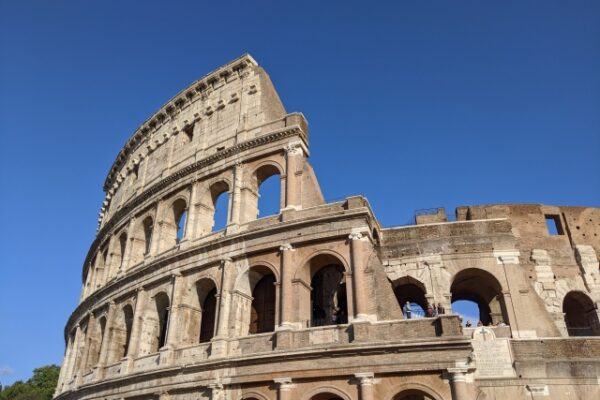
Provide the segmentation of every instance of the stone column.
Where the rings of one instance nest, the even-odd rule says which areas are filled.
[[[162,227],[164,222],[163,217],[165,204],[163,200],[159,200],[157,206],[154,222],[153,230],[151,247],[149,252],[152,257],[160,253],[163,249],[162,242],[163,236]]]
[[[242,199],[241,192],[243,185],[243,181],[244,165],[240,162],[235,164],[234,172],[233,187],[231,191],[231,217],[228,225],[232,225],[231,226],[230,230],[234,228],[237,230],[237,226],[243,222],[241,217]]]
[[[110,301],[108,305],[104,335],[101,343],[99,361],[98,360],[96,379],[99,380],[103,378],[109,352],[110,344],[112,340],[112,334],[114,321],[115,307],[115,301]]]
[[[169,317],[167,323],[166,340],[165,342],[168,348],[172,349],[176,348],[179,342],[180,320],[180,307],[182,298],[181,287],[183,285],[181,273],[172,274],[172,281]]]
[[[54,393],[54,398],[63,391],[63,386],[70,381],[71,366],[73,361],[73,354],[76,353],[75,343],[76,337],[76,333],[79,328],[78,324],[75,329],[75,333],[69,333],[66,346],[65,353],[63,359],[63,363],[59,374],[59,378],[57,384],[56,389]]]
[[[374,374],[371,372],[366,372],[364,373],[358,373],[354,374],[355,378],[358,379],[359,383],[360,400],[375,400],[374,392],[373,388],[374,380]]]
[[[286,152],[286,196],[285,209],[301,209],[302,205],[301,204],[301,180],[297,173],[301,173],[302,162],[304,154],[303,146],[301,142],[292,142],[285,148]]]
[[[210,400],[224,400],[225,398],[225,391],[223,385],[220,383],[212,383],[208,385],[208,387],[211,393],[210,394]]]
[[[135,238],[133,233],[134,233],[136,217],[132,217],[128,225],[127,232],[127,239],[125,243],[125,247],[122,259],[119,267],[118,274],[119,276],[124,274],[124,272],[128,270],[130,265],[130,259]]]
[[[294,390],[295,385],[292,383],[292,379],[288,377],[283,377],[285,378],[281,378],[273,379],[277,387],[278,393],[278,400],[294,400]]]
[[[221,280],[219,292],[217,299],[216,329],[216,333],[212,340],[211,351],[211,357],[219,357],[227,355],[227,338],[230,336],[228,330],[231,298],[230,289],[230,285],[232,270],[234,266],[230,257],[222,259],[220,268],[221,272]]]
[[[125,368],[125,373],[131,372],[133,367],[133,360],[138,356],[144,320],[144,313],[148,294],[144,288],[140,287],[138,291],[135,304],[134,315],[128,350],[126,357],[128,361]]]
[[[189,203],[187,207],[188,211],[187,219],[185,229],[185,240],[191,240],[196,239],[198,236],[196,232],[198,215],[201,209],[197,206],[199,187],[200,183],[195,181],[192,185]]]
[[[465,368],[455,367],[457,368],[448,368],[448,373],[450,374],[450,378],[452,393],[452,400],[472,400],[469,392],[466,380],[466,375],[469,369]]]
[[[281,278],[280,292],[280,328],[293,328],[292,315],[293,310],[292,305],[293,294],[292,289],[292,274],[291,274],[293,265],[292,260],[292,253],[293,249],[291,244],[283,244],[280,246],[281,264],[281,270],[280,274]]]
[[[353,280],[353,295],[355,304],[354,311],[354,320],[365,321],[370,319],[368,303],[367,297],[369,292],[365,277],[365,254],[367,250],[368,240],[369,242],[368,236],[360,232],[352,232],[349,236],[351,251],[351,257]]]

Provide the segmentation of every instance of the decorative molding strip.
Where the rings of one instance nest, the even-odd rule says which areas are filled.
[[[299,136],[305,141],[305,134],[297,124],[277,131],[243,142],[214,154],[184,168],[156,183],[142,193],[131,200],[115,213],[107,223],[102,228],[98,230],[96,237],[89,250],[85,260],[83,270],[84,274],[91,261],[93,255],[106,234],[124,217],[130,213],[135,208],[144,202],[153,195],[159,192],[173,183],[193,173],[219,161],[241,153],[248,150],[289,137]]]
[[[249,66],[258,66],[258,64],[249,54],[245,54],[240,57],[198,79],[177,94],[150,117],[140,125],[140,126],[128,140],[117,156],[110,169],[104,184],[104,190],[107,191],[112,187],[114,181],[118,175],[117,171],[121,169],[123,165],[126,161],[129,153],[137,148],[150,131],[154,131],[174,116],[175,112],[181,109],[194,98],[198,95],[205,97],[213,82],[223,79],[235,72],[240,71]]]

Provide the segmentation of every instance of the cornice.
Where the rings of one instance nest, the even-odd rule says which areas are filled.
[[[95,304],[101,301],[110,293],[125,285],[129,284],[146,275],[151,275],[156,271],[181,259],[192,257],[199,254],[203,254],[218,248],[225,248],[233,243],[249,240],[261,235],[271,235],[295,229],[300,229],[307,226],[335,221],[348,220],[364,217],[369,218],[373,217],[368,208],[358,208],[349,210],[342,214],[330,214],[299,220],[294,220],[277,224],[273,226],[268,226],[234,235],[220,237],[212,241],[200,243],[196,246],[183,250],[172,252],[167,251],[142,268],[133,270],[119,279],[114,279],[88,296],[77,306],[68,319],[64,332],[66,338],[75,322],[81,320],[91,310],[96,308]],[[307,245],[315,242],[314,238],[302,237],[293,241],[292,245]],[[349,233],[334,231],[335,235],[328,235],[320,240],[330,240],[336,237],[346,238]],[[220,262],[220,259],[207,259],[201,265],[205,267]],[[231,258],[238,258],[240,254],[233,254]],[[254,252],[246,252],[242,255],[248,255]],[[277,248],[280,244],[275,244],[273,248]]]
[[[177,111],[182,109],[197,98],[206,94],[212,84],[220,80],[249,66],[258,66],[258,64],[249,54],[245,54],[240,57],[209,73],[189,85],[174,96],[149,118],[141,124],[139,128],[132,134],[117,156],[110,169],[103,186],[105,192],[109,191],[120,170],[127,160],[130,153],[136,149],[149,133],[153,132],[176,115]]]
[[[91,261],[93,255],[102,241],[104,240],[106,233],[110,231],[118,222],[132,211],[136,207],[143,203],[149,198],[167,187],[173,183],[197,171],[224,159],[237,155],[243,152],[275,141],[294,136],[299,136],[302,140],[306,141],[305,132],[297,125],[293,125],[253,139],[242,142],[236,145],[218,152],[199,161],[183,168],[175,173],[161,180],[131,200],[115,213],[110,219],[98,232],[85,258],[83,269],[84,274]]]

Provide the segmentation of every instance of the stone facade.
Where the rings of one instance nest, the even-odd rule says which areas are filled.
[[[266,72],[247,54],[200,79],[174,97],[139,128],[117,156],[104,185],[106,195],[99,217],[99,229],[84,264],[82,298],[65,327],[66,350],[55,399],[289,400],[358,399],[410,400],[419,399],[600,399],[600,337],[598,305],[600,301],[600,209],[535,205],[498,205],[458,207],[454,222],[448,222],[444,209],[420,212],[411,226],[382,228],[365,198],[357,195],[332,204],[324,201],[314,172],[309,163],[308,125],[302,114],[287,114]],[[257,219],[261,183],[272,177],[280,182],[280,212],[275,215]],[[484,327],[462,328],[459,316],[452,313],[452,302],[463,299],[477,303]],[[221,196],[227,196],[225,228],[215,229],[215,209]],[[415,308],[427,309],[436,305],[436,313],[423,316]],[[402,307],[412,303],[411,319]],[[556,226],[556,232],[547,230],[547,222]]]

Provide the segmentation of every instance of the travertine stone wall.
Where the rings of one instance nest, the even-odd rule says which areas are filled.
[[[66,352],[56,393],[56,399],[228,399],[315,399],[446,399],[563,398],[592,399],[599,398],[600,350],[599,296],[600,209],[538,205],[497,205],[458,207],[455,221],[448,222],[445,209],[419,211],[415,225],[382,228],[365,197],[355,195],[338,202],[326,203],[309,160],[308,125],[301,113],[287,114],[266,72],[247,54],[214,71],[184,89],[139,127],[118,155],[107,176],[98,232],[84,263],[81,300],[65,327]],[[279,213],[258,219],[261,183],[274,175],[280,181]],[[477,303],[484,326],[464,328],[452,305],[460,299]],[[225,228],[214,229],[218,196],[227,196]],[[409,319],[400,298],[432,312],[429,316],[412,313]],[[555,236],[545,225],[548,218],[558,225]]]

